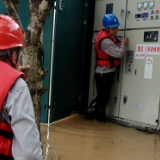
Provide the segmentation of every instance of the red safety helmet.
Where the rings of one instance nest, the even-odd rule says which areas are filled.
[[[0,15],[0,50],[3,50],[12,48],[17,47],[21,47],[26,48],[26,46],[24,44],[24,39],[22,30],[15,20],[11,17],[6,15]]]

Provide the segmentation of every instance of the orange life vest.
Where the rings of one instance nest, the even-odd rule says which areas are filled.
[[[102,51],[101,49],[100,51],[100,46],[101,42],[104,38],[108,38],[112,39],[112,40],[118,47],[117,39],[107,32],[103,30],[100,30],[96,37],[95,48],[96,64],[98,66],[107,66],[109,68],[115,67],[119,65],[120,63],[118,58],[115,58],[111,56],[107,53]]]
[[[1,61],[0,62],[0,113],[5,99],[10,89],[15,82],[19,77],[23,76],[23,79],[25,79],[25,75],[21,72],[18,71],[11,67],[7,64]],[[11,149],[12,145],[13,132],[11,128],[11,125],[9,124],[3,123],[5,122],[0,121],[0,160],[13,160]]]

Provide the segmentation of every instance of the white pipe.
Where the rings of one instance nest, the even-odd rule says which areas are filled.
[[[51,100],[52,86],[52,82],[53,68],[53,54],[54,40],[54,33],[55,19],[55,11],[54,9],[53,16],[53,26],[52,39],[51,54],[50,69],[50,77],[49,92],[49,100],[48,105],[49,103],[48,114],[48,126],[50,123],[50,112]]]

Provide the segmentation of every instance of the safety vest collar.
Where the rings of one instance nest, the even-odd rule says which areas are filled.
[[[108,38],[112,39],[113,42],[117,45],[118,45],[116,37],[115,37],[107,32],[105,29],[101,29],[100,32],[99,32],[102,37],[101,36],[102,40],[104,38]]]
[[[21,72],[16,70],[4,62],[0,61],[0,83],[1,85],[0,89],[1,87],[0,92],[0,110],[1,112],[2,105],[10,89],[15,82],[19,77],[22,77],[25,81],[26,77],[25,74]]]

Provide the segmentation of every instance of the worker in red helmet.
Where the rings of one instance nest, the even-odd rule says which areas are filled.
[[[24,44],[23,32],[19,26],[14,19],[8,16],[4,15],[0,15],[0,160],[42,160],[42,152],[40,138],[38,129],[35,120],[33,106],[30,94],[27,85],[24,80],[25,80],[25,76],[23,72],[18,71],[20,62],[21,52],[22,48],[26,48]]]

